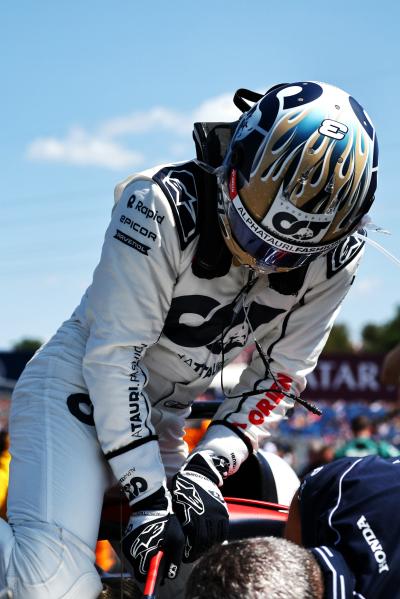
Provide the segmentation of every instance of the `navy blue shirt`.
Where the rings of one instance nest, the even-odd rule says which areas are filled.
[[[300,506],[303,545],[311,548],[324,573],[326,599],[348,599],[356,597],[363,599],[400,599],[400,458],[385,459],[375,456],[360,458],[343,458],[313,471],[305,479],[300,490]]]

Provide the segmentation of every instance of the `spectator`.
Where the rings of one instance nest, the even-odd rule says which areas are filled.
[[[291,505],[285,533],[286,539],[271,538],[244,540],[224,546],[216,546],[197,563],[188,581],[186,599],[352,599],[399,599],[400,579],[400,519],[396,517],[400,496],[400,460],[368,456],[363,458],[343,458],[313,471],[305,479]]]
[[[398,344],[389,352],[385,356],[383,361],[380,375],[382,383],[386,385],[396,385],[399,389],[400,385],[400,344]]]
[[[323,440],[314,440],[309,444],[308,451],[308,462],[299,475],[301,479],[312,470],[316,468],[327,464],[331,462],[334,458],[334,448],[330,444],[326,444]]]
[[[398,456],[400,453],[397,448],[383,440],[375,440],[373,437],[373,424],[369,417],[365,415],[359,415],[351,420],[351,430],[354,437],[337,450],[335,454],[335,458],[348,457],[361,457],[369,455],[378,455],[385,458]]]
[[[323,587],[322,575],[315,559],[309,551],[289,541],[272,537],[244,539],[224,545],[216,545],[196,564],[188,580],[185,599],[299,599],[303,598],[322,599]]]

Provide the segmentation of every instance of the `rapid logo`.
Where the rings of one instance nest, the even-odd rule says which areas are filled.
[[[164,220],[165,216],[160,214],[158,210],[153,210],[145,205],[141,200],[137,200],[136,196],[134,194],[129,197],[127,204],[127,208],[133,208],[142,214],[144,214],[146,219],[150,219],[157,222],[158,224],[162,224],[163,220]]]

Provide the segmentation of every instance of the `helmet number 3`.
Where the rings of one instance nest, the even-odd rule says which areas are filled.
[[[348,127],[342,123],[329,119],[325,119],[321,124],[318,130],[320,134],[339,140],[343,139],[348,131]]]

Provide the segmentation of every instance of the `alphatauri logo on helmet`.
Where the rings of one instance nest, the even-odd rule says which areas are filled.
[[[325,222],[314,222],[299,220],[294,215],[284,212],[278,212],[273,216],[272,221],[275,230],[282,235],[291,237],[292,239],[301,240],[315,240],[317,237],[321,239],[321,233],[329,227],[331,221]]]
[[[281,189],[281,196],[274,203],[261,224],[268,230],[293,241],[308,241],[317,242],[323,239],[326,232],[332,222],[333,214],[317,214],[304,212],[295,206],[285,198]]]

